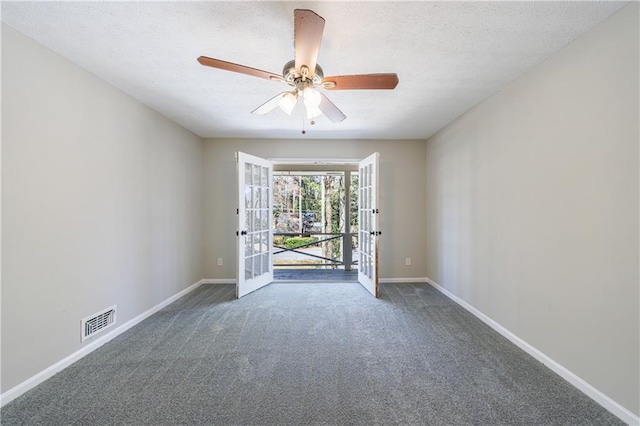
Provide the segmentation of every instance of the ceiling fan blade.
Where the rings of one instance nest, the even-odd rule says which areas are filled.
[[[265,71],[217,59],[201,56],[197,60],[202,65],[220,69],[239,73],[253,76],[275,81],[285,81],[281,76]]]
[[[386,74],[371,74],[357,75],[335,76],[325,77],[322,82],[323,87],[328,90],[347,90],[370,89],[394,89],[397,85],[399,81],[396,73],[388,73]]]
[[[277,107],[279,102],[290,92],[286,91],[277,95],[266,102],[251,112],[254,114],[259,115],[264,115],[270,112]]]
[[[324,94],[320,93],[322,98],[318,108],[330,121],[335,123],[343,121],[346,117],[341,110],[332,103]]]
[[[295,28],[294,33],[295,67],[298,72],[302,73],[301,69],[304,65],[309,69],[309,76],[314,75],[325,23],[324,19],[311,10],[297,9],[294,12],[294,22]]]

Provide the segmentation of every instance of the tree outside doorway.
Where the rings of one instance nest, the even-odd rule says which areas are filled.
[[[274,263],[274,267],[279,268],[293,267],[298,268],[345,268],[344,245],[349,251],[357,250],[357,226],[358,219],[357,208],[358,179],[357,172],[316,172],[310,173],[274,172],[273,193]],[[349,183],[349,188],[345,188],[345,181]],[[346,180],[345,173],[350,173]],[[346,227],[346,219],[350,223]],[[354,257],[346,256],[349,260]],[[349,264],[348,269],[353,265]]]

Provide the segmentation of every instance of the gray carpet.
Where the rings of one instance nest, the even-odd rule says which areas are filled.
[[[301,425],[313,424],[410,425],[614,425],[622,422],[463,309],[427,285],[393,284],[381,285],[381,297],[375,300],[359,284],[272,284],[239,300],[234,299],[234,285],[204,285],[4,407],[1,414],[2,425],[76,425],[121,424]]]

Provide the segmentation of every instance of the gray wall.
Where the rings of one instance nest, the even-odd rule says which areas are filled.
[[[81,319],[111,305],[118,304],[118,324],[122,324],[200,280],[202,276],[203,183],[202,164],[203,143],[201,139],[2,23],[2,364],[2,393],[82,348],[80,330]]]
[[[374,152],[380,152],[380,222],[383,233],[380,239],[380,277],[387,278],[425,277],[426,270],[424,262],[426,249],[424,236],[426,231],[424,218],[425,192],[424,168],[425,164],[425,141],[309,140],[275,140],[207,139],[205,143],[205,261],[205,279],[234,279],[236,275],[235,268],[236,226],[236,188],[235,184],[236,166],[234,152],[241,151],[265,158],[329,158],[362,159]],[[215,266],[218,257],[224,258],[224,267]],[[412,266],[405,266],[405,257],[413,258]]]
[[[429,277],[574,373],[635,414],[640,413],[638,224],[639,214],[638,4],[634,2],[486,101],[467,113],[427,141],[427,273]]]

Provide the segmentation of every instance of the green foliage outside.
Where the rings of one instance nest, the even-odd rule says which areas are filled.
[[[281,247],[285,247],[290,249],[297,248],[304,245],[313,243],[317,241],[317,237],[296,237],[278,236],[274,236],[274,244]]]

